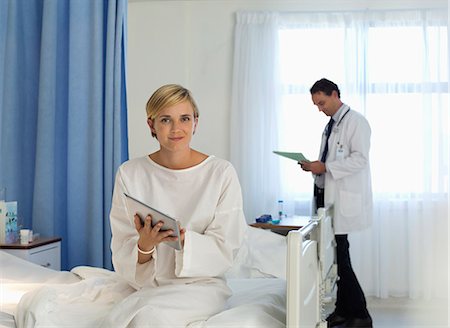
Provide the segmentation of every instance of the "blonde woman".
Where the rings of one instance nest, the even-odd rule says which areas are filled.
[[[233,255],[240,246],[247,226],[242,209],[242,198],[240,185],[234,167],[227,161],[192,149],[190,143],[199,122],[199,111],[190,91],[179,85],[163,85],[153,93],[146,105],[147,121],[151,134],[159,144],[159,150],[151,154],[124,162],[117,172],[110,216],[112,233],[111,247],[114,269],[137,290],[116,306],[121,310],[112,311],[103,326],[182,327],[199,320],[205,320],[212,315],[223,310],[230,291],[222,275],[232,266]],[[170,231],[160,231],[161,224],[152,225],[150,216],[146,217],[142,226],[139,217],[127,211],[124,192],[179,220],[181,227],[180,234],[181,250],[176,250],[165,243],[177,237],[170,237]],[[130,314],[124,318],[123,313]]]

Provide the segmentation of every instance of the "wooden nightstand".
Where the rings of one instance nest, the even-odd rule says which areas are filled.
[[[39,238],[28,244],[20,244],[20,242],[11,244],[0,244],[0,249],[10,254],[51,269],[60,271],[61,267],[61,238],[57,237],[52,237],[48,238]]]
[[[287,217],[282,219],[279,224],[267,223],[257,223],[257,222],[250,224],[251,226],[264,229],[269,229],[274,232],[284,235],[287,235],[290,230],[296,230],[301,228],[307,224],[311,218],[308,216],[293,216]]]

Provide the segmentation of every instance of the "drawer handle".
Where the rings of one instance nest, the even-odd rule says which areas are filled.
[[[51,266],[51,264],[47,262],[46,264],[41,264],[41,266],[47,268]]]

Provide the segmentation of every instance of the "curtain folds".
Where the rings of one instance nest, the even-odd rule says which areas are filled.
[[[278,50],[277,43],[278,13],[252,13],[238,12],[236,18],[232,91],[230,159],[236,168],[241,182],[244,202],[244,210],[248,222],[254,222],[255,217],[265,213],[270,214],[275,212],[279,195],[278,183],[279,179],[279,169],[275,156],[272,152],[276,147],[277,112],[280,105],[279,93],[280,87],[277,69],[278,65]]]
[[[312,193],[312,180],[290,162],[273,163],[269,169],[260,165],[261,158],[270,158],[271,150],[302,151],[309,157],[319,152],[317,142],[326,123],[315,119],[321,113],[313,112],[309,89],[313,82],[326,76],[339,84],[343,101],[367,117],[372,127],[371,163],[374,192],[374,224],[370,229],[350,235],[353,266],[367,295],[381,297],[408,297],[412,299],[447,298],[449,144],[447,10],[425,10],[285,13],[259,13],[241,12],[237,14],[234,64],[231,153],[243,186],[245,204],[252,215],[262,213],[273,200],[274,194],[281,195],[286,203],[292,203],[289,214],[308,215]],[[278,137],[268,140],[255,136],[273,122],[278,122]],[[244,17],[267,17],[278,17],[270,28],[279,32],[268,33],[264,26]],[[261,100],[266,105],[271,98],[277,99],[276,105],[269,110],[272,116],[265,116],[264,106],[253,106],[254,102]],[[278,65],[260,54],[280,49]],[[281,71],[281,78],[268,81],[250,70],[256,66],[266,77],[277,76]],[[265,91],[261,95],[255,92],[254,88]]]
[[[6,0],[0,5],[0,29],[0,118],[0,185],[7,186],[7,199],[17,199],[19,203],[19,219],[21,224],[44,236],[62,236],[62,269],[69,269],[77,265],[90,265],[111,268],[109,214],[115,171],[120,164],[128,158],[126,116],[125,69],[125,48],[126,0],[35,1],[17,0]]]

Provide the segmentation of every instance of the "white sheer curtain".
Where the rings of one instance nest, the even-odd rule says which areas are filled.
[[[276,150],[277,140],[277,114],[279,106],[279,85],[277,72],[278,60],[278,13],[252,13],[238,12],[236,18],[231,117],[231,154],[230,159],[237,171],[241,182],[243,194],[245,214],[248,222],[254,222],[255,217],[265,214],[274,214],[279,190],[278,186],[280,181],[278,164],[272,151]]]
[[[278,125],[276,140],[271,140],[273,148],[288,151],[300,151],[313,160],[317,158],[321,133],[327,120],[312,104],[308,88],[318,79],[326,77],[340,85],[342,100],[367,117],[372,127],[371,163],[375,205],[373,225],[371,229],[350,236],[353,265],[367,294],[379,297],[406,297],[418,299],[444,298],[447,294],[448,171],[449,167],[447,21],[447,10],[439,10],[290,13],[278,14],[278,40],[274,40],[274,47],[279,49],[279,67],[271,62],[257,64],[260,68],[280,69],[280,105],[276,113]],[[308,214],[312,190],[311,176],[301,172],[295,162],[276,158],[279,168],[279,185],[266,185],[264,190],[275,190],[291,207],[289,214]],[[247,172],[238,167],[244,191],[259,183],[258,179],[248,174],[259,167],[257,163],[248,163]],[[260,155],[262,148],[254,147],[251,140],[243,138],[240,144],[232,143],[233,160],[243,160],[242,147],[251,148]],[[242,125],[239,133],[249,133],[263,129],[268,117],[257,115],[252,117],[252,126]],[[271,201],[261,191],[244,200],[256,212],[260,205]],[[251,94],[242,82],[237,87],[237,81],[250,79],[234,74],[233,98]],[[235,53],[248,54],[260,52],[246,41],[246,46],[236,42]],[[235,59],[239,63],[241,72],[247,69],[244,63]],[[242,116],[248,108],[242,107],[238,110]],[[236,29],[236,39],[240,37],[239,23]],[[279,89],[275,88],[271,92],[277,97]],[[232,134],[240,128],[233,124]]]

